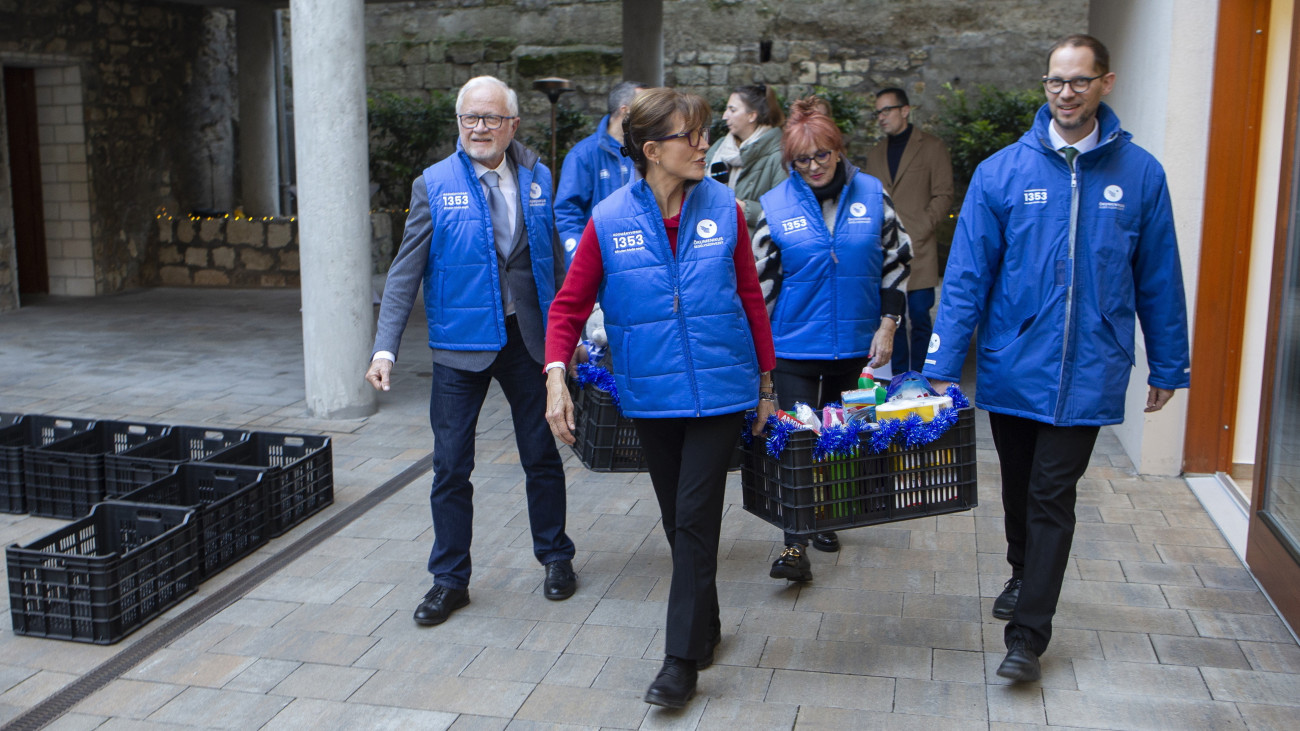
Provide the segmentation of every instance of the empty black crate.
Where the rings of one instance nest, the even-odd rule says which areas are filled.
[[[33,515],[69,519],[85,516],[92,506],[105,498],[104,455],[118,453],[166,433],[169,427],[158,424],[117,421],[97,421],[90,429],[39,448],[28,448],[24,453],[24,478],[29,512]]]
[[[174,506],[195,509],[199,581],[205,580],[231,565],[269,541],[267,522],[266,497],[261,484],[262,472],[259,468],[200,463],[188,463],[177,466],[174,473],[120,497],[121,502]]]
[[[15,634],[105,644],[117,642],[194,591],[198,583],[193,511],[174,507],[107,502],[96,505],[91,514],[23,547],[14,544],[6,549],[11,618]]]
[[[25,497],[24,462],[24,452],[29,448],[40,447],[87,430],[94,424],[93,420],[41,415],[24,415],[14,422],[0,428],[0,512],[15,513],[27,513],[27,502]]]
[[[333,502],[332,449],[329,437],[307,436],[266,432],[252,432],[247,440],[209,456],[204,462],[258,467],[264,469],[263,488],[267,496],[268,522],[271,537],[276,537]]]
[[[863,432],[856,454],[813,459],[817,436],[811,431],[792,432],[779,461],[768,454],[764,440],[759,436],[746,451],[741,469],[743,507],[751,513],[788,532],[802,535],[878,524],[972,509],[977,503],[973,408],[958,411],[958,420],[943,436],[927,445],[905,448],[895,445],[877,455],[871,452],[867,442],[870,434]]]
[[[247,439],[249,431],[196,426],[173,426],[167,433],[116,454],[105,455],[104,476],[106,496],[112,499],[171,474],[178,465],[186,462],[199,461],[217,452]]]
[[[569,383],[570,393],[574,404],[575,442],[571,447],[582,463],[591,470],[601,472],[633,472],[646,470],[645,458],[634,426],[631,420],[621,415],[610,394],[592,385],[578,387],[572,379]]]

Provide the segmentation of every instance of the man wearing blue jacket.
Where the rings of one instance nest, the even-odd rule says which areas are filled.
[[[471,476],[474,465],[476,424],[492,379],[496,379],[509,403],[525,484],[534,556],[546,569],[541,591],[548,600],[563,600],[575,593],[576,581],[571,562],[576,550],[565,530],[566,498],[563,465],[545,417],[545,385],[542,369],[546,315],[563,278],[562,255],[553,231],[551,174],[535,153],[512,139],[519,125],[517,95],[505,83],[491,76],[471,78],[460,90],[456,104],[459,133],[456,152],[429,167],[415,182],[403,240],[387,278],[367,382],[387,392],[401,337],[422,281],[432,360],[430,420],[434,434],[433,479],[430,500],[435,537],[427,567],[435,583],[416,608],[413,621],[422,625],[437,625],[468,603],[473,512]]]
[[[1123,422],[1124,400],[1134,356],[1135,318],[1141,320],[1150,372],[1146,412],[1159,411],[1178,388],[1189,386],[1189,356],[1185,298],[1168,188],[1162,166],[1123,131],[1114,112],[1100,101],[1116,83],[1105,46],[1088,35],[1071,35],[1052,46],[1043,83],[1047,99],[1029,132],[979,165],[967,191],[945,275],[940,305],[923,372],[938,389],[959,378],[973,332],[978,328],[976,405],[987,410],[1001,467],[1007,555],[1013,574],[993,606],[994,617],[1009,620],[1003,634],[1008,652],[996,673],[1018,682],[1041,677],[1039,656],[1046,650],[1074,532],[1077,481],[1085,471],[1100,426]]]
[[[555,209],[556,227],[564,247],[566,268],[571,259],[595,205],[615,190],[639,177],[630,159],[619,153],[623,138],[622,123],[633,97],[645,85],[635,81],[622,81],[611,88],[607,101],[608,114],[601,119],[596,131],[576,144],[565,157],[556,196]]]

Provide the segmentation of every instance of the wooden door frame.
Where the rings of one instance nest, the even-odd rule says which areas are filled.
[[[1231,467],[1246,306],[1259,145],[1259,130],[1262,117],[1270,0],[1221,0],[1219,4],[1212,89],[1212,108],[1233,111],[1211,116],[1200,256],[1196,291],[1195,322],[1183,468],[1186,473],[1227,472]]]
[[[1259,507],[1265,505],[1264,497],[1268,484],[1275,382],[1280,338],[1270,338],[1265,348],[1262,383],[1262,394],[1253,480],[1252,506],[1246,552],[1247,564],[1291,627],[1300,628],[1300,556],[1274,532],[1270,519]],[[1297,131],[1300,121],[1297,106],[1300,101],[1300,14],[1295,12],[1292,22],[1290,57],[1277,215],[1275,226],[1274,253],[1266,332],[1278,332],[1281,321],[1289,242],[1298,233],[1291,228],[1296,204],[1293,199],[1296,193]],[[1292,255],[1300,256],[1299,249]]]

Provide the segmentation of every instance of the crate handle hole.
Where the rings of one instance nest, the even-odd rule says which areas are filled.
[[[139,425],[130,425],[127,430],[129,434],[142,435],[147,433],[147,429],[143,426]]]
[[[204,433],[203,439],[209,441],[218,441],[223,439],[224,435],[221,431],[209,430]]]
[[[300,437],[286,437],[283,442],[285,446],[290,446],[299,447],[305,445],[305,440]]]

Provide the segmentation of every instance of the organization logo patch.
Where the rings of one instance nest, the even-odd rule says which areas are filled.
[[[566,239],[564,243],[564,247],[567,252],[573,252],[576,248],[578,242],[576,238],[571,237]]]
[[[706,239],[714,236],[717,232],[717,225],[713,220],[705,218],[698,222],[696,228],[696,232],[699,237]]]
[[[599,172],[599,178],[603,180],[610,178],[610,172],[606,169],[601,169]]]
[[[626,253],[636,251],[641,251],[645,249],[645,239],[642,230],[635,230],[633,231],[613,233],[612,239],[613,249],[616,254]]]
[[[806,216],[799,216],[799,217],[785,220],[781,222],[782,231],[786,233],[803,229],[808,228],[808,222]]]
[[[1046,189],[1025,189],[1023,193],[1024,197],[1024,202],[1026,205],[1037,204],[1046,204],[1048,198]]]
[[[940,336],[936,333],[932,333],[928,348],[928,353],[935,353],[940,349],[941,343]]]
[[[1120,202],[1124,195],[1124,190],[1118,185],[1112,184],[1105,187],[1103,191],[1103,196],[1105,200],[1098,202],[1098,207],[1102,209],[1122,211],[1126,208],[1126,204]]]
[[[469,194],[465,192],[457,193],[442,193],[440,197],[441,199],[441,206],[443,210],[449,210],[468,209],[469,205]]]
[[[532,200],[540,199],[542,195],[542,189],[539,183],[533,181],[530,186],[529,195]]]
[[[854,202],[850,207],[850,214],[855,217],[865,217],[867,210],[865,205],[861,202]]]

